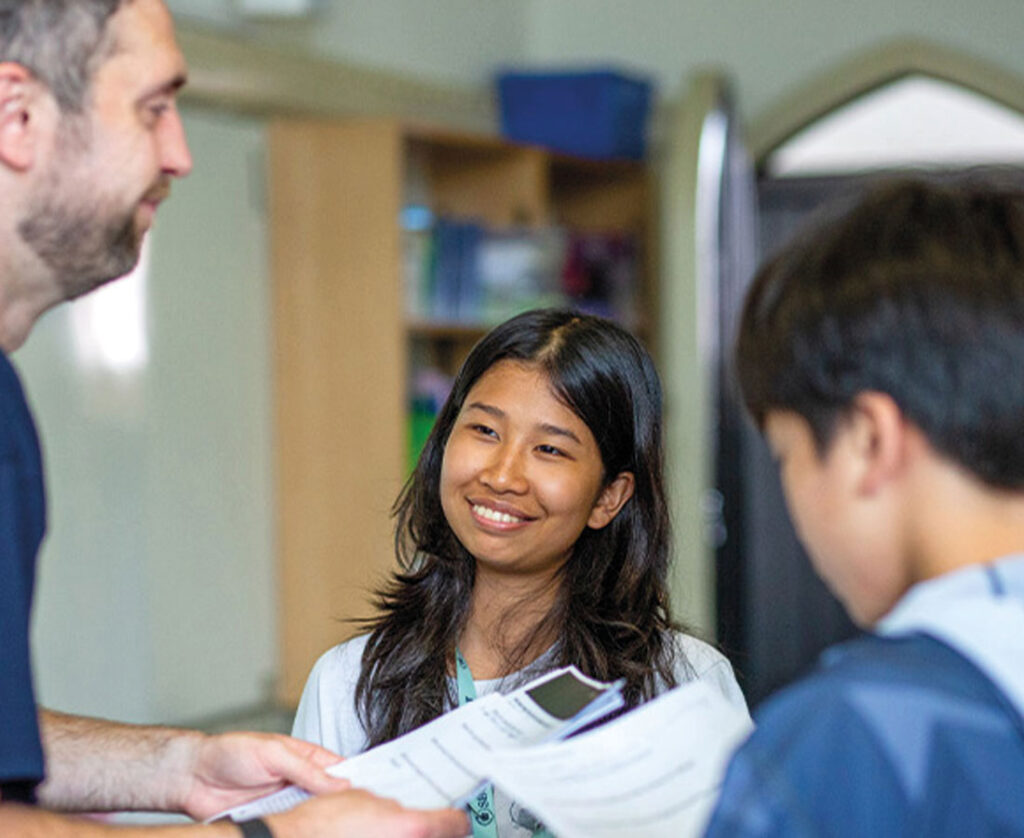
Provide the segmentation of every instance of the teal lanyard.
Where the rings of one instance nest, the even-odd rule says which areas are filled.
[[[469,804],[474,838],[498,838],[492,785],[486,785]],[[460,708],[477,698],[476,690],[471,671],[460,651],[456,648],[455,654],[458,700]],[[533,833],[534,838],[555,838],[545,829],[541,828]]]
[[[469,804],[474,838],[498,838],[492,786],[487,784],[474,798]],[[455,654],[458,700],[460,708],[477,698],[476,690],[471,671],[460,651],[457,648]]]

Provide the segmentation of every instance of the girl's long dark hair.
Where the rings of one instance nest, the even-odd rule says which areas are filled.
[[[674,687],[677,649],[673,639],[667,585],[671,532],[663,482],[662,406],[660,382],[649,355],[632,335],[608,320],[564,310],[546,309],[524,313],[496,327],[476,345],[461,368],[416,467],[395,504],[397,556],[402,569],[377,596],[379,615],[367,622],[371,631],[363,656],[355,701],[371,747],[427,723],[453,706],[448,679],[455,647],[468,615],[476,562],[455,537],[442,511],[439,486],[445,444],[469,391],[485,372],[500,361],[511,360],[534,365],[548,376],[554,393],[585,422],[597,441],[607,482],[625,470],[634,473],[635,492],[612,522],[600,530],[584,529],[561,573],[555,606],[506,662],[508,673],[523,666],[539,638],[556,638],[550,666],[574,664],[585,674],[603,680],[626,679],[624,695],[629,707],[653,696],[658,683]]]

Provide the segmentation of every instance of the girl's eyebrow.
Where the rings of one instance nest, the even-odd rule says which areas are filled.
[[[476,409],[493,416],[497,418],[505,418],[506,414],[499,408],[495,406],[479,402],[473,402],[465,405],[465,410]]]
[[[557,436],[565,437],[572,440],[582,446],[583,444],[579,437],[570,429],[548,423],[538,423],[537,428],[546,433]],[[464,409],[469,410],[476,409],[494,417],[502,419],[506,417],[506,413],[496,406],[480,402],[473,402],[465,405]]]
[[[568,438],[574,441],[578,444],[582,446],[582,442],[576,434],[569,429],[546,423],[537,426],[542,430],[547,433]]]

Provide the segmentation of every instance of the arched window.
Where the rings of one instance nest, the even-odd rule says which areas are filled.
[[[1024,165],[1024,114],[960,85],[921,74],[911,74],[876,89],[832,111],[793,135],[764,159],[762,170],[771,177],[850,175],[884,169],[917,168],[942,169],[1004,164]]]

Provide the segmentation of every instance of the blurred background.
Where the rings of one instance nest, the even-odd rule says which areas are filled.
[[[181,104],[196,167],[164,206],[134,275],[48,315],[16,358],[40,426],[50,490],[50,528],[41,563],[33,633],[38,695],[53,708],[132,721],[284,728],[315,655],[353,633],[346,619],[365,612],[366,592],[391,564],[388,510],[454,367],[490,321],[522,306],[555,300],[609,306],[653,348],[665,383],[670,468],[678,546],[674,586],[677,617],[724,646],[754,704],[807,667],[822,646],[854,631],[809,569],[786,518],[773,469],[738,406],[727,363],[737,307],[755,266],[828,197],[858,189],[878,172],[1020,166],[1024,159],[1024,5],[1008,0],[906,2],[601,0],[306,0],[169,0],[193,77]],[[495,75],[510,71],[610,71],[649,85],[640,159],[586,159],[503,141]],[[423,260],[455,224],[470,224],[512,295],[510,307],[461,315],[422,308]],[[562,284],[515,287],[549,262]],[[621,274],[624,291],[614,300],[585,290]]]

